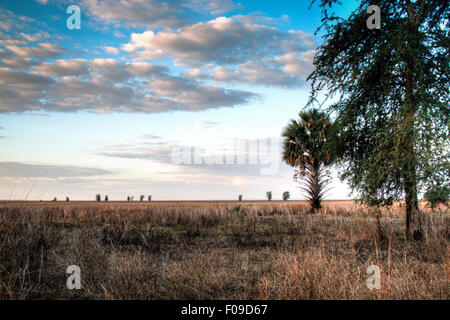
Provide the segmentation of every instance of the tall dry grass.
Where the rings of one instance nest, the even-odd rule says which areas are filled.
[[[282,203],[264,204],[242,202],[237,205],[214,204],[173,206],[164,204],[138,205],[130,204],[30,205],[0,204],[0,299],[449,299],[449,216],[446,208],[438,211],[423,210],[426,240],[422,242],[407,242],[404,238],[404,220],[399,208],[384,210],[381,221],[382,237],[379,233],[374,213],[361,206],[334,204],[311,216],[305,206]],[[67,290],[65,268],[74,264],[80,266],[83,288],[79,290]],[[366,268],[373,263],[381,268],[381,290],[368,290],[366,286]]]

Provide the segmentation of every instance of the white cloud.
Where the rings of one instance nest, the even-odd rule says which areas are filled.
[[[292,88],[301,87],[305,85],[307,77],[313,71],[312,56],[314,55],[309,52],[297,55],[293,52],[273,59],[267,60],[251,61],[241,64],[236,67],[218,67],[213,70],[213,77],[217,82],[234,83],[243,83],[253,85],[259,85],[283,88]]]
[[[28,110],[37,110],[42,108],[42,103],[43,93],[51,87],[56,82],[52,79],[35,72],[25,71],[18,71],[7,68],[0,68],[0,95],[2,98],[0,101],[0,112],[22,112]]]
[[[113,33],[114,36],[118,38],[125,38],[126,36],[124,34],[117,30],[116,29]]]
[[[126,80],[130,78],[131,76],[130,72],[125,68],[123,64],[116,60],[111,58],[105,59],[102,58],[92,59],[91,66],[94,74],[98,75],[104,78],[109,81],[117,82],[121,82]]]
[[[181,17],[177,17],[178,9],[175,3],[155,0],[105,0],[101,1],[97,0],[83,0],[81,4],[83,7],[87,8],[90,14],[100,20],[109,23],[117,23],[122,21],[134,27],[143,26],[151,28],[165,28],[178,27],[182,25],[182,21]]]
[[[0,40],[0,45],[3,46],[9,46],[26,45],[27,43],[27,41],[17,39],[13,39],[9,38],[11,39],[4,39]]]
[[[295,88],[304,85],[306,77],[311,70],[313,53],[310,48],[314,46],[312,35],[297,31],[286,32],[261,23],[277,24],[270,19],[254,15],[253,16],[220,17],[204,22],[181,26],[176,31],[155,29],[132,34],[130,41],[121,47],[136,59],[124,63],[124,58],[97,58],[90,60],[78,58],[60,59],[68,50],[54,43],[48,42],[26,45],[49,38],[49,32],[20,32],[14,37],[5,37],[5,41],[22,41],[4,43],[0,51],[0,95],[0,112],[49,111],[75,112],[85,110],[92,112],[141,112],[150,113],[176,110],[195,111],[223,107],[232,107],[248,103],[261,97],[257,94],[233,88],[226,88],[226,84],[262,85],[284,88]],[[97,13],[107,20],[128,19],[133,22],[154,18],[157,23],[166,23],[165,19],[172,19],[181,7],[196,11],[219,12],[236,9],[235,5],[230,1],[223,2],[198,0],[175,2],[132,0],[120,0],[121,6],[116,6],[119,0],[84,0],[92,14]],[[173,75],[169,67],[148,62],[143,59],[173,59],[174,65],[190,66]],[[0,16],[10,17],[6,21],[13,25],[18,18],[10,12],[0,10]],[[154,6],[160,6],[154,10],[160,13],[168,9],[168,14],[156,17],[156,12],[139,12]],[[119,54],[117,47],[104,46],[105,53]]]
[[[242,8],[242,5],[233,3],[231,0],[180,0],[176,1],[154,0],[82,0],[81,5],[87,9],[89,14],[102,22],[109,24],[123,24],[134,27],[143,27],[153,29],[160,28],[167,29],[178,28],[189,23],[193,16],[200,14],[214,15],[223,14],[232,10]]]
[[[119,49],[118,49],[114,47],[108,46],[104,46],[106,47],[103,47],[106,53],[112,54],[116,55],[119,54]]]
[[[89,61],[82,59],[69,59],[65,60],[61,59],[50,63],[44,63],[37,65],[34,69],[43,75],[48,76],[54,76],[58,77],[69,76],[76,76],[85,75],[89,74]]]
[[[44,59],[55,58],[68,51],[64,48],[55,44],[49,43],[41,43],[37,46],[29,47],[21,47],[13,45],[7,46],[5,47],[15,55],[21,57],[34,57],[40,59]]]
[[[242,9],[243,5],[239,4],[232,3],[234,2],[230,0],[188,0],[190,1],[184,1],[185,8],[186,7],[198,12],[208,12],[214,15],[221,14],[231,11],[235,9]]]
[[[28,41],[31,42],[36,42],[41,41],[50,37],[50,35],[48,32],[42,31],[37,33],[32,34],[28,34],[21,32],[20,35],[22,37]]]
[[[195,79],[200,80],[210,79],[211,77],[206,70],[203,70],[199,68],[193,68],[191,69],[190,69],[183,71],[182,75],[187,78],[191,79]]]
[[[171,56],[176,64],[193,67],[183,72],[183,76],[190,79],[201,80],[213,79],[219,82],[228,83],[240,83],[287,88],[295,88],[305,85],[307,76],[313,71],[314,41],[313,36],[300,31],[293,31],[283,32],[275,28],[253,22],[261,22],[262,17],[250,16],[238,16],[230,18],[222,17],[180,28],[176,31],[164,31],[156,32],[149,30],[142,33],[133,33],[129,42],[121,47],[138,59],[166,59]]]
[[[0,29],[5,30],[10,30],[11,28],[11,24],[5,21],[0,21]]]
[[[198,82],[179,77],[165,77],[153,79],[149,83],[149,87],[153,89],[156,95],[162,97],[171,97],[171,100],[183,106],[188,106],[189,110],[200,110],[217,107],[238,105],[257,97],[257,95],[247,92],[239,90],[229,90],[215,86],[200,85]]]
[[[15,57],[13,58],[2,58],[2,64],[10,68],[17,69],[28,69],[32,66],[38,64],[38,62],[30,58],[19,58]]]
[[[154,75],[165,73],[166,73],[170,70],[165,66],[163,66],[152,64],[145,62],[131,62],[133,63],[128,63],[125,65],[128,70],[134,75],[138,77],[150,77]]]
[[[253,23],[242,22],[242,19],[220,17],[210,21],[203,22],[180,28],[176,32],[170,31],[164,31],[156,32],[149,30],[142,33],[133,33],[129,43],[123,45],[122,49],[133,54],[139,59],[163,59],[171,56],[176,64],[194,66],[198,66],[205,63],[228,64],[236,64],[265,58],[281,56],[291,52],[299,53],[311,50],[313,46],[312,35],[298,31],[294,32],[282,32],[275,28]]]
[[[24,16],[17,15],[12,12],[11,11],[0,8],[0,28],[1,30],[10,31],[17,31],[23,29],[27,27],[26,22],[34,22],[35,20],[31,18]]]
[[[107,59],[98,58],[93,60],[75,59],[62,59],[37,64],[33,70],[22,70],[7,68],[0,68],[0,112],[49,111],[57,111],[72,112],[84,110],[101,113],[106,112],[133,112],[150,113],[177,110],[194,111],[212,108],[229,107],[247,103],[258,96],[254,94],[240,90],[230,90],[222,87],[202,84],[197,81],[168,75],[168,68],[144,62],[123,63],[111,58]]]

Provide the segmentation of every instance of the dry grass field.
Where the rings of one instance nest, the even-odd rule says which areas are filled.
[[[407,242],[404,238],[404,215],[400,204],[383,211],[381,223],[383,238],[379,235],[373,212],[350,201],[326,201],[322,210],[313,214],[309,213],[306,203],[298,201],[282,201],[206,202],[68,202],[0,202],[0,299],[445,299],[449,299],[450,253],[448,245],[450,217],[446,208],[433,211],[422,206],[426,240],[419,242]],[[66,267],[76,265],[81,268],[82,290],[67,290]],[[381,290],[367,290],[367,267],[374,264],[381,268]]]

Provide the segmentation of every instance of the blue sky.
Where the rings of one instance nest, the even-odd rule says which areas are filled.
[[[107,194],[114,200],[123,200],[129,195],[152,194],[154,199],[169,200],[235,199],[242,193],[245,199],[264,199],[266,191],[272,190],[275,199],[280,199],[283,191],[290,191],[294,200],[303,198],[292,178],[293,169],[281,163],[279,145],[280,132],[290,119],[296,117],[308,98],[309,88],[306,77],[313,70],[312,59],[321,37],[312,35],[320,22],[320,11],[316,6],[309,10],[309,1],[275,1],[187,0],[181,1],[139,0],[97,0],[69,1],[0,1],[0,199],[46,199],[70,197],[74,199],[93,199],[96,193]],[[66,9],[73,3],[81,8],[81,30],[68,30]],[[202,160],[202,164],[178,163],[174,158],[179,150],[191,150]],[[349,190],[335,177],[329,199],[342,199],[347,197]],[[338,14],[345,16],[355,7],[356,2],[345,1],[345,5],[336,9]],[[251,150],[248,146],[258,146],[254,155]],[[240,156],[246,161],[241,164],[237,160]]]

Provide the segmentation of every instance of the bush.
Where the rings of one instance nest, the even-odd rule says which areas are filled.
[[[229,209],[229,212],[232,214],[237,214],[241,213],[242,209],[243,208],[239,205],[237,206],[235,206]]]
[[[286,201],[290,199],[290,192],[288,191],[284,191],[282,197],[284,201]]]
[[[267,200],[270,201],[272,200],[272,192],[270,191],[269,190],[266,194]]]
[[[96,201],[99,202],[101,201],[101,196],[102,195],[98,194],[96,196]]]

